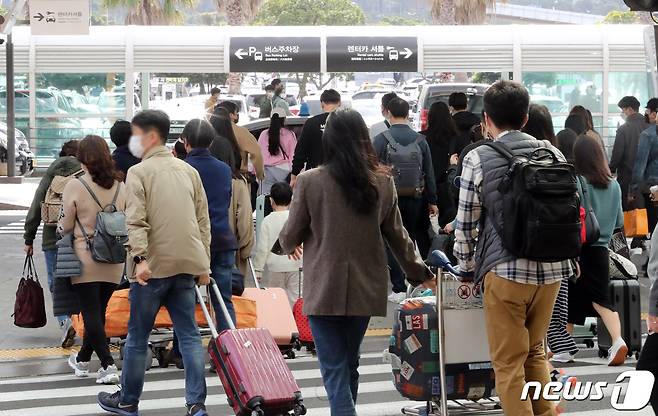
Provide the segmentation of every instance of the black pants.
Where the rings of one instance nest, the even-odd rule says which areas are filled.
[[[398,206],[400,211],[403,224],[411,239],[415,242],[418,240],[418,224],[423,213],[428,214],[424,209],[426,205],[423,198],[401,197],[398,200]],[[388,254],[391,282],[393,286],[393,292],[397,293],[406,292],[405,275],[395,258],[389,250]]]
[[[77,357],[78,362],[89,362],[94,351],[99,359],[103,368],[107,368],[107,366],[114,364],[110,351],[104,327],[106,310],[108,302],[114,291],[117,284],[101,282],[91,282],[72,285],[79,299],[85,327],[82,349],[81,347]]]
[[[647,212],[648,222],[649,228],[649,233],[653,233],[653,231],[658,223],[658,208],[651,199],[651,194],[643,194],[644,201]]]
[[[636,366],[636,370],[644,370],[652,372],[658,380],[658,333],[648,336],[645,342],[639,359]],[[655,413],[658,414],[658,383],[654,383],[653,389],[651,394],[650,403]]]

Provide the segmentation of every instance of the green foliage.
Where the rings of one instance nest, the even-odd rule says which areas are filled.
[[[421,25],[425,23],[420,20],[412,18],[408,18],[401,16],[387,16],[382,18],[381,18],[377,24],[381,25],[400,26],[412,26]]]
[[[523,83],[528,86],[536,84],[540,85],[551,86],[555,85],[557,82],[557,74],[554,72],[528,72],[523,75]]]
[[[496,72],[476,72],[471,75],[471,81],[474,83],[492,84],[501,79],[501,74]]]
[[[312,26],[319,25],[364,25],[366,20],[363,10],[356,4],[350,0],[265,0],[254,20],[255,25],[268,25],[295,26],[308,25]]]
[[[37,74],[36,83],[38,88],[46,88],[52,86],[54,86],[61,90],[74,90],[82,94],[86,93],[83,89],[84,86],[90,87],[97,86],[101,86],[105,87],[108,83],[108,78],[107,74],[75,74],[53,73],[51,74]],[[122,82],[115,78],[114,85],[120,84]]]
[[[610,24],[631,24],[638,23],[640,20],[639,16],[636,12],[632,11],[620,11],[616,10],[608,13],[603,20],[603,23]]]

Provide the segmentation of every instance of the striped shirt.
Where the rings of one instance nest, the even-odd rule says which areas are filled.
[[[481,196],[484,174],[479,154],[476,150],[468,153],[463,162],[463,169],[460,181],[460,191],[458,209],[456,220],[454,253],[459,261],[461,270],[471,271],[475,270],[475,252],[483,208]],[[569,260],[551,263],[544,263],[521,258],[510,261],[499,263],[491,271],[501,277],[523,284],[543,285],[557,282],[572,275],[572,266]],[[510,132],[503,132],[495,139],[499,138]]]

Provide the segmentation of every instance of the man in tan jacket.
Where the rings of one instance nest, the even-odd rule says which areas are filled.
[[[99,392],[98,401],[103,410],[129,416],[138,415],[138,404],[144,382],[144,365],[149,335],[160,307],[165,306],[171,315],[185,365],[187,414],[191,416],[208,416],[205,409],[206,387],[204,372],[204,358],[200,335],[195,318],[195,276],[201,286],[209,283],[211,233],[207,200],[199,174],[193,167],[175,158],[164,145],[169,132],[170,122],[168,116],[162,111],[149,110],[138,113],[132,120],[133,134],[129,146],[134,156],[142,159],[141,163],[129,169],[126,182],[127,204],[126,211],[129,236],[129,257],[135,265],[131,281],[130,296],[131,310],[128,335],[123,362],[122,389],[114,394]]]

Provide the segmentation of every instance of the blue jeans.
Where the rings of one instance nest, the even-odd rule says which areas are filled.
[[[232,271],[235,266],[235,251],[226,251],[222,252],[213,253],[211,257],[211,273],[212,277],[216,282],[233,323],[236,324],[236,317],[234,307],[232,301]],[[213,290],[211,288],[210,292],[212,305],[213,305],[217,322],[217,329],[220,333],[224,330],[230,328],[226,320]],[[175,330],[174,332],[172,349],[174,353],[180,356],[179,342]]]
[[[308,316],[315,343],[316,350],[324,385],[327,392],[332,416],[357,416],[355,406],[357,398],[359,378],[358,370],[360,355],[360,347],[371,317],[341,316]]]
[[[46,264],[48,283],[49,290],[52,296],[53,291],[57,259],[57,252],[56,248],[51,250],[43,250],[44,255]],[[60,316],[55,316],[60,326],[70,318],[65,315],[58,315]]]
[[[200,333],[195,318],[196,295],[194,289],[195,282],[193,276],[181,274],[167,278],[149,280],[145,287],[132,282],[129,295],[131,310],[128,328],[128,335],[124,352],[122,378],[122,404],[138,404],[144,384],[146,351],[149,337],[159,308],[164,304],[170,315],[180,343],[185,371],[186,405],[204,404],[206,397],[205,369],[204,356]]]

